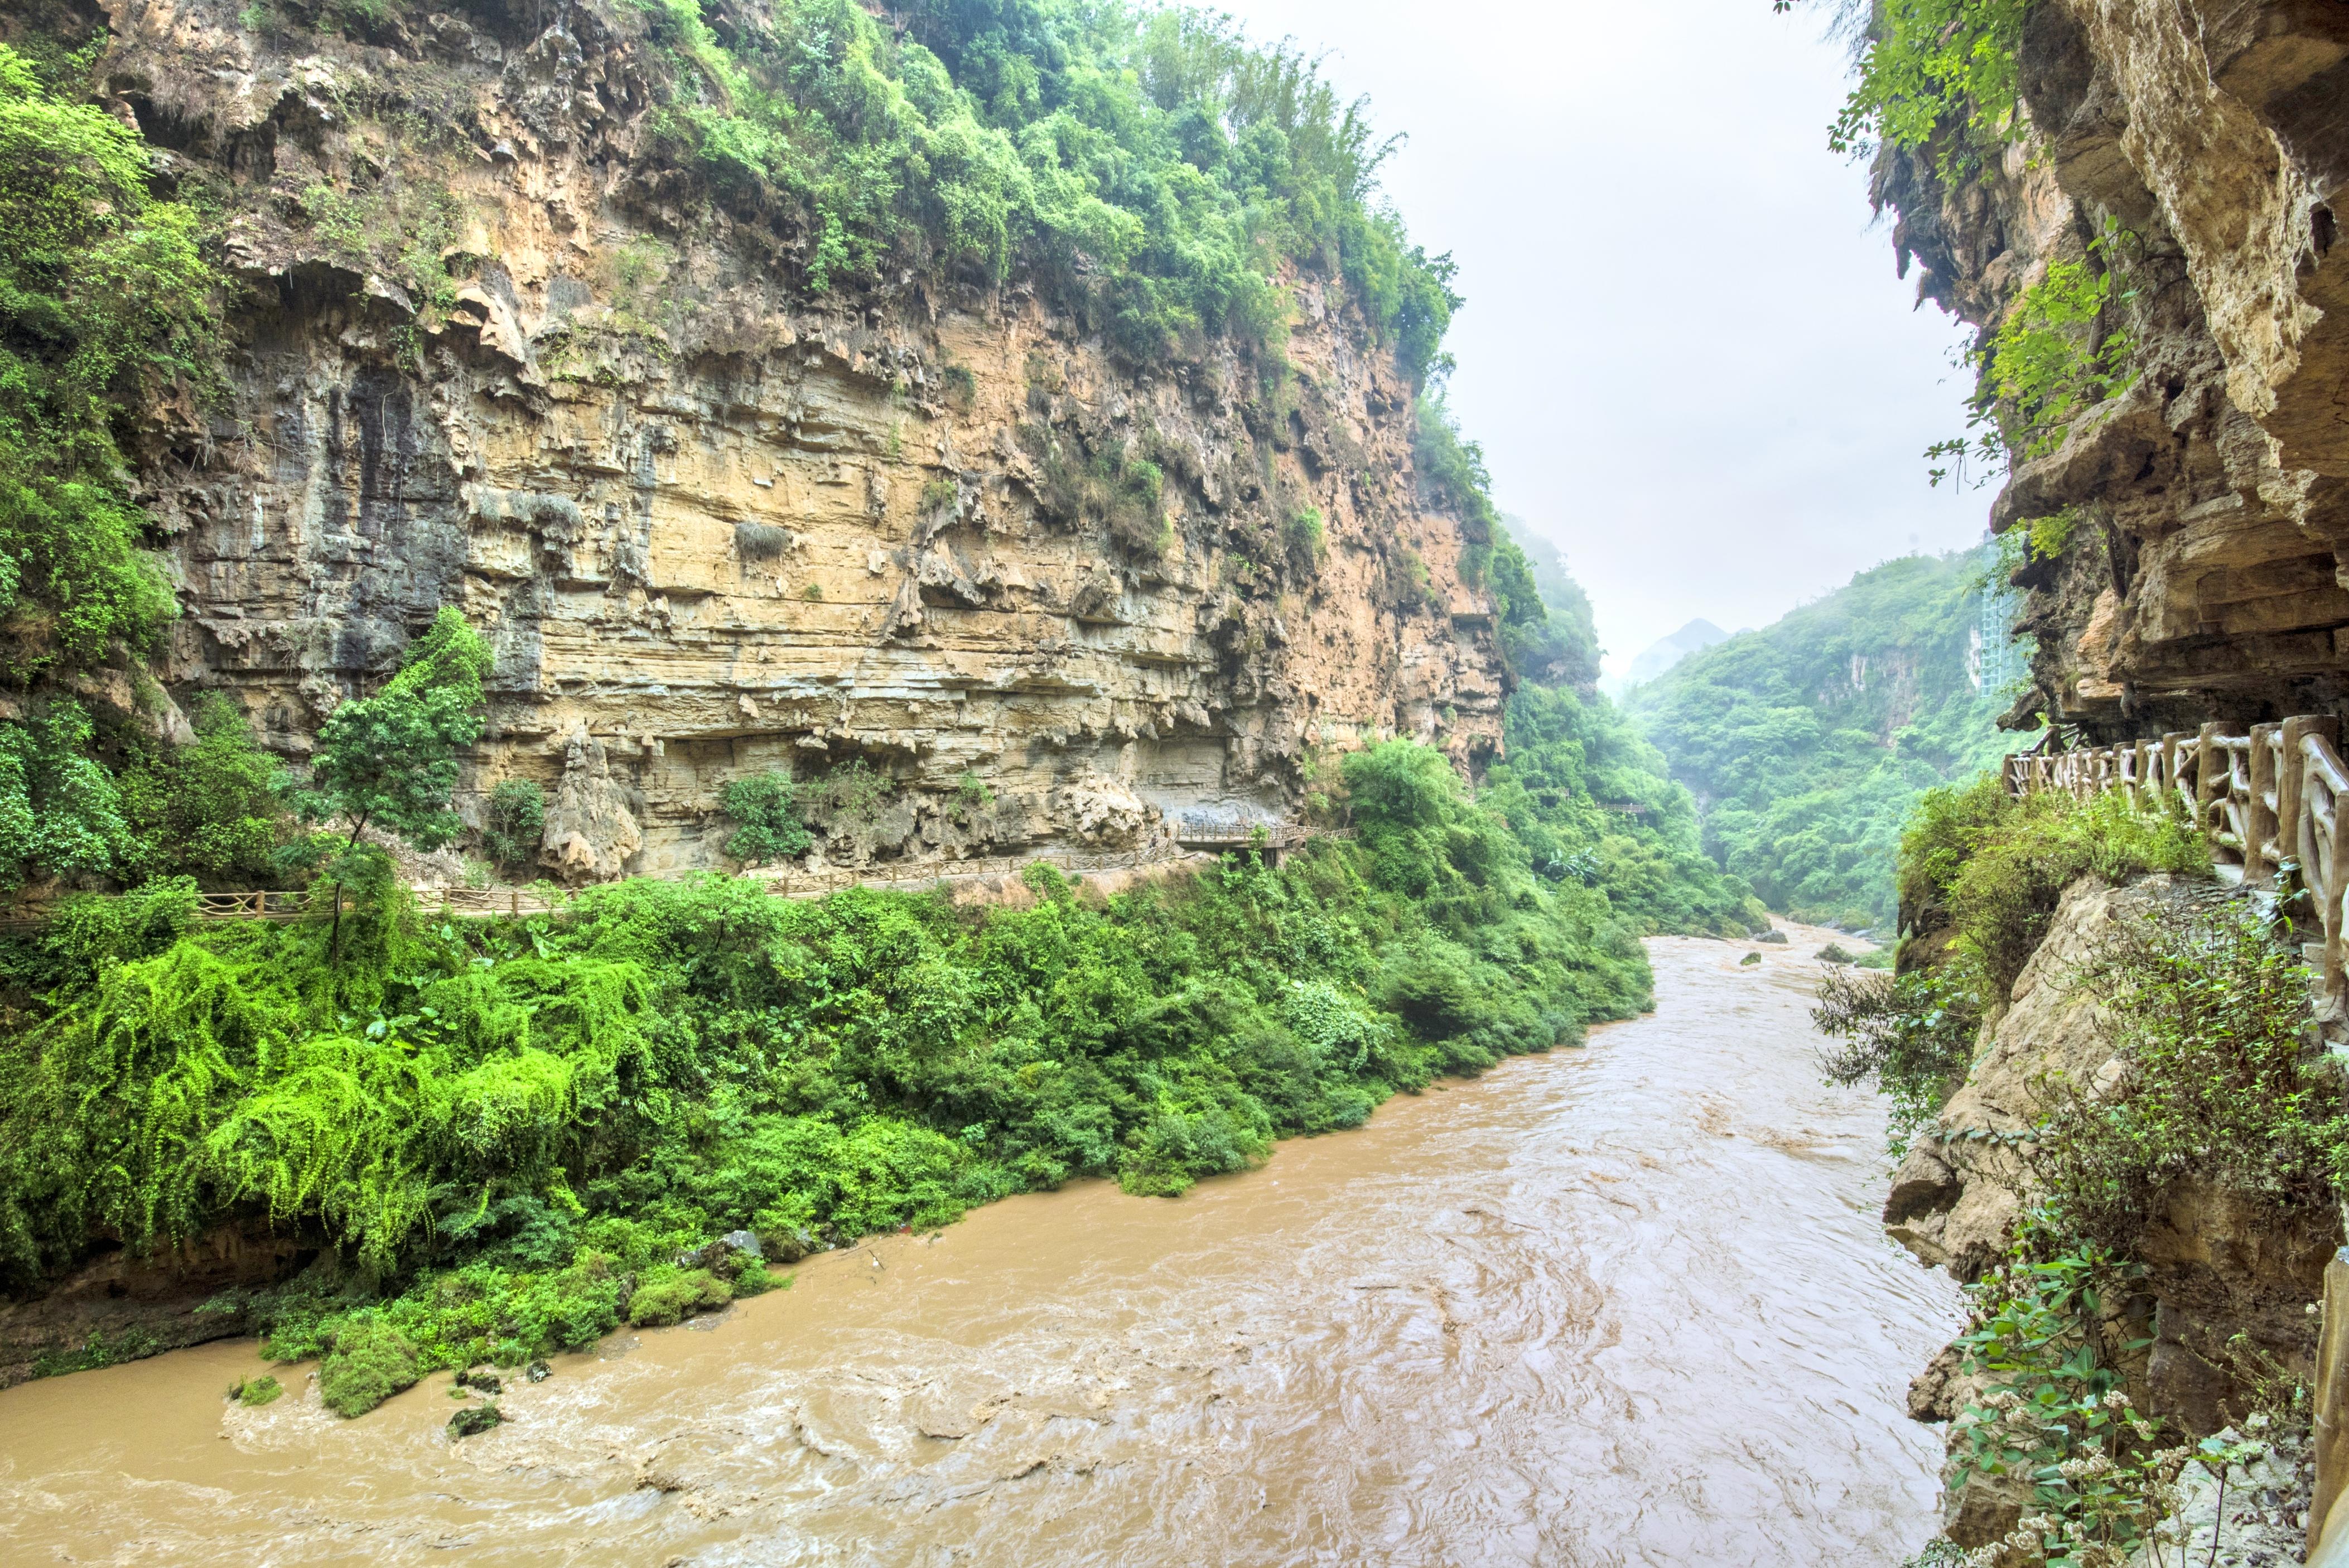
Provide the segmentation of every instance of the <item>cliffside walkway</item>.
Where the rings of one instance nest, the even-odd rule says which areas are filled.
[[[2310,959],[2319,965],[2318,1015],[2329,1026],[2349,1019],[2349,975],[2344,975],[2344,892],[2349,892],[2349,817],[2342,808],[2349,790],[2349,769],[2341,758],[2339,720],[2304,715],[2230,734],[2225,724],[2099,748],[2009,757],[2002,773],[2011,794],[2054,790],[2083,799],[2117,794],[2137,811],[2171,817],[2196,829],[2209,846],[2219,875],[2229,882],[2292,898],[2305,892],[2323,931],[2323,943],[2308,944]]]
[[[1175,864],[1186,859],[1254,849],[1274,859],[1319,837],[1352,838],[1352,830],[1270,823],[1260,839],[1252,829],[1179,830],[1171,837],[1142,850],[1096,852],[1064,851],[973,860],[894,862],[864,867],[767,867],[746,870],[744,877],[762,882],[771,896],[808,899],[857,887],[929,892],[984,878],[1015,876],[1039,862],[1072,875]],[[475,888],[416,889],[429,913],[451,918],[481,919],[560,912],[571,894],[543,882]],[[202,921],[259,920],[289,922],[329,916],[305,890],[246,890],[200,893],[196,914]],[[48,923],[54,906],[0,911],[0,932],[38,929]]]

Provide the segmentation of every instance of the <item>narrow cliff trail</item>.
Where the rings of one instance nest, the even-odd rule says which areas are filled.
[[[502,1397],[507,1426],[452,1445],[443,1374],[356,1423],[327,1416],[296,1368],[286,1398],[255,1410],[223,1402],[220,1390],[257,1367],[250,1343],[229,1343],[0,1392],[0,1556],[13,1562],[750,1563],[1342,1563],[1729,1565],[1898,1563],[1933,1532],[1938,1439],[1904,1418],[1904,1383],[1953,1327],[1955,1290],[1895,1251],[1878,1231],[1883,1112],[1873,1098],[1818,1082],[1806,1013],[1822,933],[1795,930],[1791,948],[1659,938],[1657,1014],[1595,1032],[1588,1048],[1509,1061],[1482,1078],[1390,1103],[1361,1130],[1283,1145],[1263,1171],[1204,1184],[1179,1202],[1129,1198],[1101,1181],[1002,1202],[934,1237],[893,1236],[802,1265],[794,1286],[679,1330],[622,1336]]]

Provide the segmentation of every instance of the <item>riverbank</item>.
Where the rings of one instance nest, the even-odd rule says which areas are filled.
[[[326,1415],[297,1367],[277,1403],[249,1410],[221,1398],[231,1380],[263,1369],[250,1344],[229,1343],[0,1392],[0,1543],[12,1557],[190,1563],[607,1562],[1076,1560],[1739,1563],[1898,1561],[1932,1532],[1937,1442],[1904,1417],[1907,1375],[1955,1323],[1954,1291],[1883,1244],[1873,1216],[1883,1173],[1879,1102],[1818,1083],[1806,1011],[1826,933],[1794,930],[1792,945],[1654,939],[1659,1011],[1595,1031],[1588,1047],[1524,1058],[1391,1102],[1361,1130],[1283,1143],[1263,1170],[1205,1181],[1178,1202],[1130,1197],[1102,1181],[1003,1200],[934,1236],[893,1236],[800,1264],[792,1285],[686,1328],[619,1336],[502,1396],[507,1426],[452,1445],[441,1375],[354,1423]]]

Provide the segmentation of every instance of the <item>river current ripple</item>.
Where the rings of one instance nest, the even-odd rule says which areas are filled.
[[[0,1558],[11,1563],[781,1564],[1897,1564],[1932,1532],[1938,1435],[1904,1418],[1903,1387],[1956,1325],[1955,1291],[1890,1247],[1875,1222],[1885,1177],[1880,1103],[1818,1081],[1806,1012],[1824,933],[1795,929],[1792,948],[1656,938],[1660,1010],[1563,1049],[1388,1104],[1361,1130],[1283,1144],[1264,1170],[1203,1184],[1180,1202],[1129,1198],[1102,1181],[999,1202],[934,1238],[894,1236],[801,1264],[794,1285],[682,1329],[622,1336],[504,1396],[508,1426],[452,1445],[444,1373],[356,1423],[328,1416],[295,1368],[286,1398],[255,1410],[223,1403],[221,1388],[261,1366],[243,1341],[0,1392]]]

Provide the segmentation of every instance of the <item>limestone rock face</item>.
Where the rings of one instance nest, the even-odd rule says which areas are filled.
[[[465,812],[504,779],[536,780],[551,801],[543,864],[574,881],[719,863],[724,785],[774,768],[810,782],[860,763],[893,786],[877,816],[819,825],[827,860],[955,859],[1053,845],[1139,845],[1182,809],[1291,804],[1313,754],[1402,734],[1433,741],[1470,766],[1496,750],[1506,683],[1473,537],[1421,501],[1413,465],[1414,389],[1337,289],[1298,273],[1285,371],[1209,338],[1139,366],[1027,282],[988,288],[904,272],[854,297],[808,297],[773,239],[698,197],[653,133],[658,60],[631,7],[496,8],[386,23],[365,41],[245,29],[228,0],[111,0],[108,80],[171,166],[209,181],[229,206],[228,258],[241,281],[227,404],[200,434],[156,439],[140,476],[180,591],[165,684],[182,704],[205,688],[234,696],[274,749],[299,758],[333,704],[378,682],[440,604],[460,605],[496,650],[489,729],[460,789]],[[447,286],[414,298],[370,261],[390,246],[438,257]],[[1159,474],[1156,512],[1103,502],[1102,474]],[[368,251],[318,220],[336,190],[359,191]]]
[[[1921,264],[1920,291],[1976,325],[1994,330],[2024,289],[2112,229],[2135,237],[2109,249],[2122,284],[2098,331],[2128,334],[2130,386],[2073,421],[2058,447],[2014,471],[1993,510],[1996,527],[2070,512],[2078,543],[2018,579],[2032,591],[2022,627],[2038,636],[2038,686],[2016,712],[2048,710],[2110,736],[2189,726],[2215,714],[2245,720],[2349,706],[2349,250],[2339,253],[2336,202],[2349,167],[2349,8],[2303,0],[2254,0],[2221,6],[2149,0],[2056,0],[2031,8],[2019,64],[2028,134],[1980,180],[1942,181],[1927,150],[1878,158],[1877,200],[1898,210],[1900,263]]]
[[[539,861],[569,882],[611,880],[620,875],[641,847],[644,839],[629,806],[628,794],[612,777],[605,744],[590,737],[582,726],[568,740],[560,783],[546,810]]]

